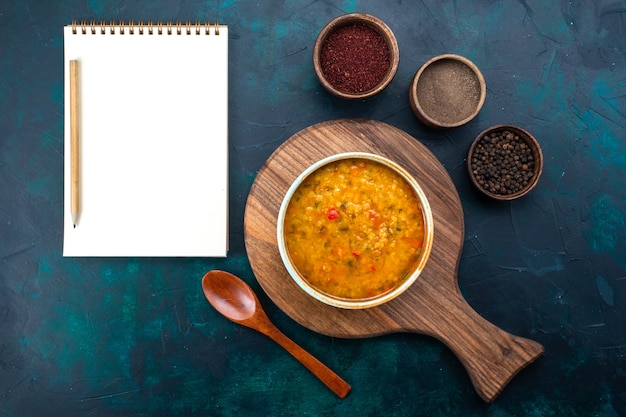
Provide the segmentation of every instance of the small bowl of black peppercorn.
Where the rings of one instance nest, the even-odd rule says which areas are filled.
[[[527,194],[537,185],[543,169],[543,155],[539,144],[535,137],[524,129],[510,125],[498,125],[489,128],[479,134],[470,147],[467,159],[467,169],[472,183],[484,194],[497,200],[507,201],[519,198]]]

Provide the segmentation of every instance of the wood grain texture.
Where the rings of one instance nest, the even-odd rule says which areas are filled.
[[[457,273],[464,235],[463,211],[457,191],[445,169],[431,152],[417,140],[406,133],[385,123],[375,121],[342,119],[315,124],[297,133],[279,147],[269,158],[259,172],[253,184],[247,201],[244,222],[245,243],[251,266],[262,288],[277,306],[297,322],[314,331],[334,337],[355,338],[369,337],[396,332],[414,332],[435,337],[449,347],[464,365],[477,392],[485,401],[492,402],[515,375],[543,353],[543,347],[536,342],[509,334],[486,320],[473,310],[463,297],[458,286]],[[384,156],[396,162],[412,174],[422,187],[432,208],[435,227],[433,248],[429,259],[419,279],[401,296],[381,306],[363,310],[345,310],[325,305],[309,296],[291,279],[283,265],[278,251],[276,233],[276,220],[280,205],[287,190],[296,177],[311,164],[333,154],[352,151],[369,152]]]

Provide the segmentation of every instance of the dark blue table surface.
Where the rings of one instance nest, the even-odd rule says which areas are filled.
[[[626,416],[626,2],[613,0],[428,1],[172,1],[23,1],[0,4],[0,409],[5,417],[50,415],[79,416],[381,415],[390,416]],[[493,404],[487,404],[478,398],[461,364],[445,346],[428,336],[401,334],[354,340],[336,339],[314,333],[291,320],[268,299],[253,276],[244,247],[243,218],[247,194],[258,170],[271,153],[294,133],[317,122],[346,117],[381,120],[410,133],[440,159],[458,188],[465,214],[464,248],[459,271],[459,284],[466,299],[481,315],[509,332],[543,343],[546,354],[515,377]],[[113,19],[217,20],[229,25],[230,253],[226,259],[62,258],[63,133],[63,26],[75,19]],[[397,35],[401,56],[398,74],[381,95],[363,102],[347,102],[331,97],[318,83],[312,68],[312,45],[319,30],[333,17],[356,10],[380,16]],[[503,204],[482,198],[471,186],[463,166],[470,141],[483,129],[501,123],[517,124],[535,134],[544,149],[545,169],[538,187],[523,199]],[[440,132],[426,128],[414,116],[408,103],[408,86],[419,65],[441,53],[459,53],[476,62],[487,80],[487,100],[478,117],[464,127]],[[258,293],[271,318],[288,335],[352,383],[353,390],[345,400],[338,399],[284,351],[264,336],[229,322],[214,311],[201,294],[200,281],[204,273],[218,267],[242,276]]]

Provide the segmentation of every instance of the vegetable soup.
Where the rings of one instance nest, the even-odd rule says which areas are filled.
[[[284,219],[284,238],[292,263],[303,277],[315,288],[332,296],[349,299],[366,299],[388,292],[402,283],[415,269],[422,251],[424,236],[424,218],[419,200],[412,186],[397,172],[381,163],[367,159],[350,158],[335,161],[321,167],[304,179],[291,198]]]

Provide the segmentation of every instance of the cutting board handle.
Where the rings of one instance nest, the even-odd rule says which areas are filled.
[[[491,323],[478,314],[466,301],[458,291],[454,291],[437,307],[447,310],[445,314],[441,311],[437,314],[431,314],[428,321],[429,333],[447,345],[459,359],[465,368],[476,391],[481,398],[487,402],[493,401],[513,377],[522,369],[543,354],[544,350],[542,345],[532,340],[510,334]],[[431,300],[436,304],[437,300]]]

